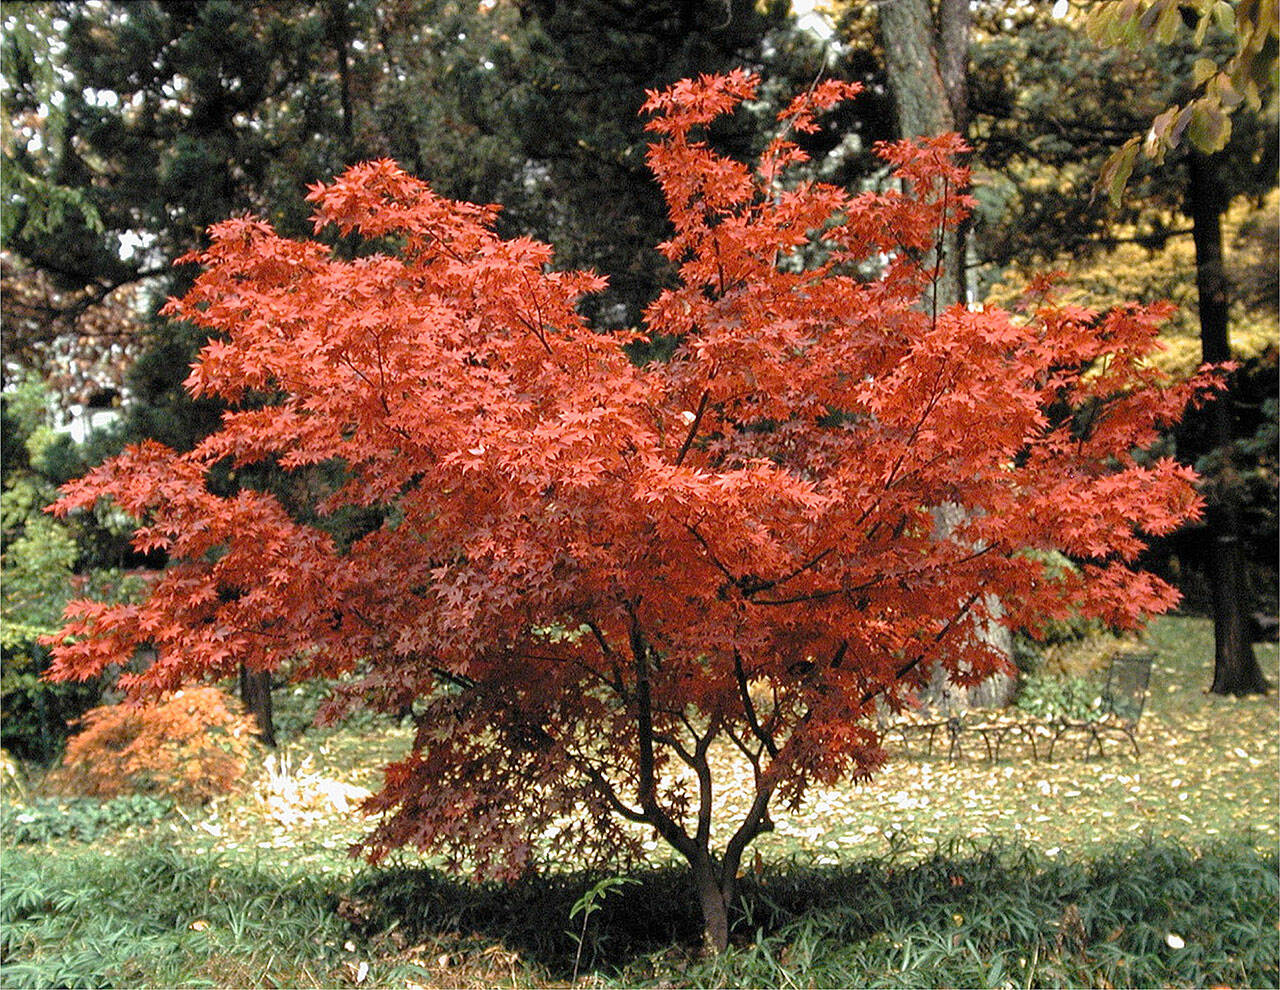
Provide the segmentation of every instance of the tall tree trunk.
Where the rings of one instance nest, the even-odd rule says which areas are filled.
[[[884,0],[878,6],[879,25],[886,56],[886,66],[898,113],[899,129],[903,137],[941,134],[955,129],[955,119],[942,74],[939,56],[939,40],[929,0]]]
[[[1240,695],[1267,692],[1269,685],[1259,667],[1249,635],[1245,562],[1241,544],[1237,489],[1229,457],[1223,458],[1225,476],[1213,486],[1204,529],[1214,621],[1215,661],[1211,693]],[[1222,185],[1214,181],[1214,163],[1211,157],[1194,150],[1189,155],[1188,209],[1192,217],[1203,361],[1216,363],[1231,360],[1228,333],[1228,282],[1225,271],[1220,217],[1226,205],[1219,191]],[[1205,409],[1215,447],[1228,448],[1233,440],[1231,396],[1222,394]]]
[[[878,16],[888,75],[898,113],[899,133],[905,138],[937,135],[953,131],[967,137],[970,116],[967,72],[971,23],[970,0],[936,0],[936,12],[931,0],[879,0]],[[931,298],[936,309],[968,300],[966,253],[970,225],[966,220],[945,232],[940,242],[940,274]],[[940,666],[924,695],[934,703],[944,703],[960,711],[973,705],[996,706],[1007,704],[1016,688],[1016,680],[1008,674],[995,675],[974,689],[958,686]],[[1007,657],[1012,655],[1012,640],[1009,631],[995,623],[977,634]],[[939,537],[944,539],[965,514],[962,506],[945,506],[938,509]]]
[[[968,77],[969,48],[972,18],[970,0],[938,0],[938,60],[940,73],[953,121],[952,129],[966,140],[969,134],[970,116]],[[953,296],[957,301],[968,304],[969,300],[968,266],[967,261],[969,237],[972,225],[970,217],[964,217],[953,230],[952,262],[947,266],[947,278],[951,279]]]
[[[954,131],[966,137],[969,123],[967,72],[971,16],[968,0],[939,0],[936,20],[929,0],[881,0],[878,9],[881,38],[886,54],[887,71],[898,114],[899,132],[903,138],[931,136]],[[939,308],[960,301],[967,301],[966,250],[968,222],[949,230],[942,240],[941,272],[935,296]]]
[[[349,53],[348,49],[351,32],[348,20],[347,0],[331,0],[328,9],[328,18],[327,22],[328,36],[337,57],[341,118],[341,126],[345,152],[351,157],[354,153],[354,129],[353,120],[354,114],[351,95],[351,78]]]
[[[270,671],[254,671],[241,664],[239,672],[239,685],[241,700],[247,713],[251,715],[257,725],[260,738],[267,745],[273,748],[277,745],[274,733]]]

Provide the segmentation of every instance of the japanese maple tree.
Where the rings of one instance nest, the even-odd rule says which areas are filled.
[[[186,386],[232,404],[219,431],[185,454],[145,442],[67,486],[54,511],[64,514],[109,498],[140,521],[134,543],[172,561],[143,604],[73,603],[56,651],[54,677],[86,679],[150,646],[159,659],[121,683],[143,696],[250,668],[347,679],[322,713],[330,719],[357,708],[414,713],[417,737],[366,807],[378,819],[362,848],[374,859],[399,846],[422,847],[485,876],[517,876],[553,835],[557,855],[625,854],[655,832],[689,862],[710,942],[726,946],[738,866],[777,802],[798,807],[810,784],[868,777],[883,762],[874,713],[907,705],[937,663],[958,683],[975,683],[1006,663],[977,632],[988,622],[1023,628],[1076,611],[1127,628],[1172,605],[1175,591],[1132,567],[1145,534],[1165,533],[1200,511],[1190,472],[1171,461],[1134,459],[1209,381],[1174,384],[1149,360],[1167,306],[1130,306],[1104,315],[1038,300],[1020,314],[923,306],[938,234],[968,207],[954,136],[881,147],[901,182],[891,191],[857,195],[794,175],[805,154],[783,132],[752,165],[718,155],[701,132],[755,93],[756,80],[740,73],[683,82],[650,97],[651,165],[667,197],[674,234],[661,248],[680,273],[635,333],[595,334],[575,312],[575,301],[603,283],[590,274],[553,271],[547,245],[494,235],[495,208],[448,201],[386,160],[363,164],[311,192],[317,224],[370,244],[353,258],[246,217],[216,225],[195,286],[167,309],[211,332]],[[332,479],[313,515],[303,516],[266,491],[217,492],[210,473],[257,464]],[[827,81],[794,101],[780,117],[790,131],[813,130],[816,115],[859,87]],[[335,540],[322,517],[354,506],[377,518],[358,539]],[[641,366],[628,359],[627,344],[657,333],[679,341],[673,357]],[[1064,550],[1080,567],[1048,574],[1036,550]],[[741,761],[736,785],[713,774],[713,752]]]

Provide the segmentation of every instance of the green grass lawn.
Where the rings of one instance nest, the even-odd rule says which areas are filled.
[[[1211,628],[1204,618],[1158,619],[1146,636],[1159,653],[1139,734],[1140,759],[1115,742],[1103,758],[1078,759],[1079,742],[1038,763],[1022,752],[991,765],[975,739],[959,762],[897,752],[873,783],[813,793],[798,814],[776,813],[776,831],[758,841],[761,869],[747,877],[751,914],[726,958],[701,960],[683,876],[656,847],[655,868],[609,899],[588,927],[578,980],[585,984],[841,986],[1276,985],[1280,980],[1276,895],[1277,794],[1280,760],[1275,699],[1210,697]],[[65,840],[6,849],[0,893],[0,985],[17,986],[542,986],[568,983],[577,949],[569,910],[595,879],[564,868],[510,888],[476,886],[444,878],[414,854],[394,855],[388,868],[371,872],[345,855],[363,828],[358,816],[293,798],[321,779],[377,787],[377,766],[408,747],[407,731],[364,720],[339,730],[307,733],[284,748],[273,800],[263,783],[198,814],[98,836],[91,844]],[[1280,681],[1275,643],[1257,649],[1268,678]]]

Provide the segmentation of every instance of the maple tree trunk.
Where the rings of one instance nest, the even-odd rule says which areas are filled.
[[[1214,622],[1215,654],[1212,693],[1240,695],[1267,692],[1270,686],[1261,671],[1249,636],[1247,590],[1235,481],[1229,457],[1224,459],[1224,475],[1212,489],[1205,517],[1204,536]],[[1204,362],[1223,362],[1231,359],[1228,332],[1228,282],[1225,270],[1220,219],[1226,204],[1222,201],[1211,157],[1194,150],[1189,155],[1188,207],[1193,223],[1202,354]],[[1221,450],[1232,444],[1232,409],[1230,395],[1223,394],[1213,399],[1203,413],[1208,418],[1214,445]]]
[[[273,748],[277,745],[274,733],[270,671],[254,671],[242,664],[239,673],[239,685],[241,700],[247,713],[252,716],[258,728],[260,738],[267,745]]]
[[[738,871],[745,851],[758,836],[774,828],[767,809],[772,795],[772,786],[766,786],[757,791],[752,806],[727,844],[723,860],[716,864],[706,845],[710,835],[710,802],[704,804],[695,845],[695,854],[686,856],[691,865],[704,921],[704,937],[708,946],[718,953],[728,948],[731,910],[735,902]]]
[[[697,893],[704,923],[704,938],[707,945],[717,953],[723,952],[729,945],[729,907],[733,899],[732,878],[727,881],[721,880],[721,871],[717,871],[710,857],[704,852],[691,863],[695,888]]]

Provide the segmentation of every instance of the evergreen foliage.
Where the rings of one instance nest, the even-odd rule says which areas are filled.
[[[113,601],[129,600],[139,585],[116,569],[100,566],[121,550],[122,520],[106,505],[73,521],[57,521],[43,512],[59,485],[85,470],[84,450],[50,427],[51,400],[47,390],[30,377],[0,396],[4,434],[3,489],[0,504],[0,565],[4,570],[0,589],[0,704],[5,746],[22,759],[49,762],[60,752],[70,722],[101,701],[110,679],[96,678],[74,684],[48,682],[43,676],[50,664],[49,649],[38,641],[58,629],[65,606],[77,594],[91,593]]]

